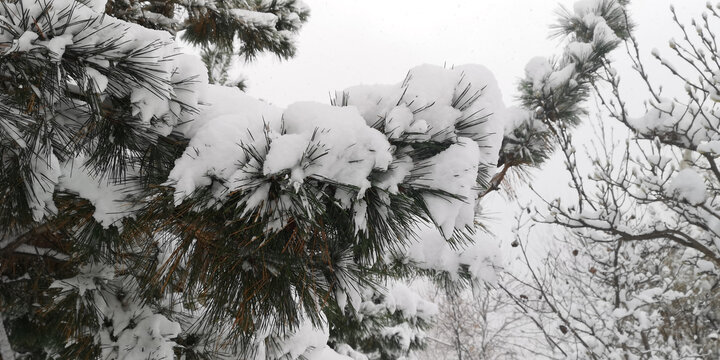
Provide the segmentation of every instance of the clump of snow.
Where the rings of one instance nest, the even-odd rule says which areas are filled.
[[[573,7],[575,14],[579,16],[583,16],[589,13],[594,13],[599,9],[602,4],[604,0],[581,0],[574,2]]]
[[[314,355],[321,359],[325,356],[332,355],[332,353],[329,353],[326,344],[329,337],[329,332],[326,326],[318,328],[313,325],[311,321],[305,320],[300,325],[291,335],[279,342],[276,349],[269,349],[273,354],[272,358],[281,358],[288,355],[290,359],[296,359],[302,355],[306,354],[311,355],[316,351],[321,351]],[[336,356],[343,358],[341,355]]]
[[[33,174],[26,184],[28,197],[28,203],[33,215],[34,221],[40,221],[44,216],[54,214],[57,210],[54,203],[53,198],[54,189],[58,182],[61,174],[59,161],[54,154],[50,153],[46,155],[38,154],[32,158],[31,162]]]
[[[239,20],[243,23],[248,26],[255,27],[274,27],[278,21],[278,17],[271,13],[262,12],[254,11],[243,9],[231,9],[230,13],[234,17]]]
[[[426,225],[421,225],[417,232],[418,236],[406,248],[402,249],[400,253],[391,255],[394,257],[405,258],[415,263],[421,268],[434,270],[448,273],[453,278],[458,279],[461,266],[467,266],[471,276],[476,279],[490,283],[496,282],[496,269],[502,260],[498,244],[479,234],[475,234],[475,243],[465,248],[451,246],[444,238],[436,228]]]
[[[492,72],[486,67],[474,64],[457,66],[453,70],[460,73],[460,81],[454,91],[454,98],[462,109],[462,120],[470,118],[475,114],[485,119],[469,126],[456,121],[456,126],[462,124],[463,128],[457,135],[473,139],[478,145],[480,156],[479,163],[493,169],[498,162],[500,149],[502,144],[505,124],[507,120],[507,108],[504,102],[500,88]],[[467,104],[467,96],[461,98],[461,94],[468,88],[468,93],[478,98]]]
[[[389,132],[389,138],[394,139],[398,138],[404,133],[412,129],[411,125],[413,121],[413,115],[411,110],[407,106],[401,105],[393,108],[388,114],[386,118],[386,132]],[[427,129],[417,129],[423,132]]]
[[[587,43],[575,41],[567,44],[566,52],[572,56],[576,61],[580,62],[584,62],[589,58],[593,51],[593,46],[591,43]]]
[[[687,168],[682,170],[673,178],[665,189],[666,194],[681,200],[686,201],[691,204],[696,205],[704,203],[707,196],[707,189],[703,177],[692,169]]]
[[[271,130],[279,133],[282,113],[280,109],[246,95],[236,88],[212,85],[204,85],[204,92],[200,93],[198,102],[202,103],[197,119],[181,126],[179,130],[191,139],[187,149],[181,157],[177,159],[168,179],[175,188],[175,200],[178,204],[200,187],[212,184],[212,178],[229,179],[249,160],[239,144],[251,146],[260,151],[266,147],[265,132]]]
[[[171,359],[175,356],[174,349],[176,344],[171,340],[179,335],[182,329],[179,323],[167,319],[164,315],[158,314],[149,314],[139,317],[140,319],[134,327],[122,332],[115,343],[117,344],[117,359]]]
[[[51,284],[50,288],[59,289],[60,294],[55,301],[61,301],[73,293],[81,298],[93,298],[92,304],[98,323],[102,325],[97,333],[93,334],[95,342],[100,345],[102,359],[174,359],[174,348],[177,344],[172,339],[177,337],[182,331],[180,323],[168,319],[165,315],[156,313],[149,306],[139,303],[132,295],[132,291],[137,291],[136,283],[126,276],[117,277],[115,266],[99,263],[92,263],[81,267],[78,275],[69,279],[57,280]],[[78,307],[85,302],[78,300]]]
[[[57,36],[45,42],[39,42],[40,45],[43,45],[49,50],[51,59],[55,61],[60,61],[64,53],[67,46],[73,44],[72,34],[62,34],[64,35]]]
[[[425,197],[433,219],[448,237],[452,236],[454,230],[472,226],[475,202],[478,194],[477,179],[480,168],[489,169],[490,177],[497,161],[507,118],[506,109],[494,77],[485,67],[474,65],[457,66],[451,69],[428,65],[424,65],[410,70],[404,82],[394,86],[382,85],[353,87],[336,94],[336,103],[356,107],[369,126],[382,128],[389,140],[400,139],[407,142],[418,142],[430,140],[443,141],[451,140],[454,144],[444,153],[430,159],[415,163],[411,159],[403,160],[402,149],[398,149],[387,173],[376,176],[374,185],[394,192],[401,181],[415,169],[427,170],[430,174],[413,183],[446,191],[460,198],[429,196]]]
[[[541,152],[545,150],[546,144],[543,135],[548,133],[549,129],[541,120],[537,118],[533,112],[515,107],[510,107],[506,112],[505,116],[506,120],[504,132],[505,132],[505,141],[502,151],[506,153],[521,159],[526,159],[531,162],[536,160],[532,157],[537,151]]]
[[[335,350],[338,354],[343,355],[349,357],[353,360],[368,360],[368,357],[366,355],[359,352],[353,349],[353,348],[346,344],[340,343],[342,344],[336,344],[335,349]]]
[[[573,20],[583,24],[592,34],[592,39],[571,41],[566,47],[564,57],[559,63],[554,63],[543,57],[536,57],[530,60],[525,69],[526,78],[531,83],[534,92],[548,94],[565,85],[574,86],[578,69],[582,64],[590,59],[595,48],[609,44],[616,43],[619,39],[615,32],[608,24],[604,16],[603,10],[615,11],[620,4],[603,0],[582,0],[575,2],[574,9]]]
[[[641,117],[629,119],[630,125],[637,131],[647,137],[658,136],[665,134],[683,134],[687,136],[678,137],[677,141],[682,145],[691,148],[698,146],[704,146],[698,151],[711,150],[711,145],[701,145],[715,141],[720,141],[720,136],[714,129],[720,128],[720,110],[710,106],[700,109],[694,104],[684,105],[673,100],[661,98],[659,102],[651,101],[649,110]]]
[[[31,31],[25,31],[18,39],[13,42],[12,50],[20,52],[24,52],[29,51],[35,48],[37,46],[33,43],[38,39],[39,35],[35,32]]]
[[[698,144],[697,151],[703,153],[720,154],[720,141],[716,140],[711,140],[713,141],[704,142],[699,145]]]
[[[95,209],[92,217],[106,229],[111,225],[119,226],[118,221],[125,217],[132,216],[139,206],[130,199],[137,185],[128,180],[115,180],[96,174],[86,166],[86,160],[84,155],[80,155],[63,163],[58,184],[58,190],[70,192],[90,201]],[[134,174],[127,174],[130,179]]]
[[[569,83],[576,72],[575,70],[576,66],[574,63],[570,63],[565,66],[557,71],[553,71],[549,76],[547,80],[547,86],[551,89],[555,89]]]
[[[74,277],[53,282],[49,287],[60,289],[64,293],[70,291],[77,291],[80,296],[84,296],[87,291],[99,289],[102,284],[114,279],[115,275],[115,271],[112,267],[99,263],[90,263],[82,266],[78,275]]]
[[[593,35],[593,43],[609,43],[619,41],[619,39],[616,34],[614,30],[608,26],[607,22],[603,18],[603,21],[599,22],[594,26]]]
[[[533,84],[533,90],[537,92],[541,92],[543,88],[544,84],[549,76],[553,70],[552,64],[548,60],[547,58],[541,57],[533,57],[528,63],[525,68],[525,73],[527,78],[531,80]]]
[[[368,179],[371,171],[375,169],[386,170],[392,160],[390,145],[384,135],[376,130],[366,126],[364,121],[354,108],[333,107],[317,103],[297,103],[290,106],[283,114],[283,127],[287,133],[272,141],[263,169],[264,175],[271,175],[286,170],[293,170],[293,180],[301,181],[306,177],[318,177],[357,187],[360,198],[371,185]],[[290,141],[282,141],[286,137],[292,137]]]
[[[140,117],[144,123],[149,123],[153,117],[160,117],[169,111],[169,102],[160,95],[149,89],[141,87],[137,87],[132,91],[130,99],[133,105],[133,115]]]
[[[395,311],[401,311],[402,315],[405,319],[420,318],[428,321],[439,312],[437,305],[420,297],[417,293],[404,284],[396,284],[390,288],[389,293],[392,299],[394,305]]]
[[[599,0],[579,0],[574,3],[574,16],[582,21],[587,28],[593,30],[593,43],[596,44],[613,42],[619,40],[614,31],[608,25],[605,18],[602,17],[601,11],[605,9],[612,11],[618,8],[620,5],[617,1]]]
[[[452,198],[448,196],[434,195],[425,195],[424,199],[432,217],[446,238],[452,237],[454,230],[462,230],[466,227],[472,227],[475,213],[475,204],[478,195],[477,186],[478,160],[480,156],[477,144],[472,140],[465,138],[459,138],[458,142],[439,154],[428,160],[428,167],[424,170],[426,175],[417,180],[416,183],[425,186],[442,190],[461,198]]]
[[[504,104],[495,78],[487,68],[477,65],[462,65],[449,69],[432,65],[423,65],[411,69],[403,83],[395,85],[367,85],[352,87],[336,94],[337,99],[345,100],[347,105],[357,107],[368,125],[373,126],[379,123],[384,123],[385,132],[390,139],[402,138],[411,141],[424,141],[430,138],[440,141],[460,136],[472,138],[480,145],[483,163],[495,164],[502,140]],[[466,125],[465,119],[487,116],[486,121],[479,121]],[[411,121],[405,108],[413,114]]]
[[[337,107],[308,102],[293,104],[283,111],[251,98],[236,90],[205,85],[208,95],[196,100],[201,104],[198,119],[179,126],[178,130],[190,138],[190,144],[171,172],[168,181],[176,190],[175,200],[178,204],[200,187],[213,186],[220,201],[232,191],[249,191],[243,201],[247,211],[259,210],[274,215],[273,227],[282,227],[285,211],[294,207],[284,195],[272,202],[267,201],[269,187],[260,183],[264,180],[286,181],[296,191],[309,180],[329,181],[349,186],[334,194],[342,207],[354,211],[356,232],[364,230],[366,225],[366,206],[363,202],[364,192],[372,186],[397,194],[400,184],[444,191],[448,196],[425,195],[432,218],[449,238],[454,231],[473,226],[475,204],[480,190],[477,185],[480,167],[492,169],[497,162],[503,135],[506,110],[496,82],[488,70],[480,66],[465,65],[451,69],[425,65],[411,70],[403,83],[392,86],[364,86],[351,88],[338,94]],[[448,149],[432,158],[415,161],[408,154],[411,148],[391,146],[390,141],[400,140],[410,143],[431,140],[452,142]],[[248,148],[255,156],[247,156]]]
[[[173,119],[173,121],[166,121],[166,128],[162,129],[162,122],[155,124],[156,128],[155,131],[164,136],[169,135],[173,130],[183,134],[186,128],[196,126],[195,123],[201,123],[201,119],[196,109],[202,106],[201,102],[206,102],[208,97],[215,95],[209,88],[208,83],[208,73],[206,68],[200,57],[189,54],[178,54],[172,58],[175,65],[170,80],[173,85],[172,100],[169,105],[169,114],[165,117]]]
[[[412,159],[408,156],[404,156],[394,160],[389,166],[387,171],[384,172],[377,176],[375,180],[374,185],[383,190],[386,190],[392,194],[399,193],[398,185],[404,182],[407,176],[409,176],[414,166]]]
[[[101,94],[106,90],[108,83],[108,78],[95,69],[91,67],[86,67],[86,74],[88,78],[88,82],[87,87],[93,89],[96,93]]]

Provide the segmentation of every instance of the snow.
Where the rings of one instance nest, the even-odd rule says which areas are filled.
[[[341,310],[345,313],[347,309],[348,301],[353,311],[358,312],[362,305],[363,299],[361,286],[353,281],[343,274],[339,274],[338,279],[338,287],[335,292],[337,302]],[[349,259],[339,261],[337,266],[347,266],[352,264]]]
[[[345,344],[336,344],[335,349],[335,351],[339,354],[346,356],[352,359],[353,360],[368,360],[367,356],[353,349],[349,345]]]
[[[337,191],[336,196],[344,208],[354,207],[356,232],[366,228],[366,206],[362,201],[365,191],[372,186],[397,194],[399,184],[408,179],[417,168],[428,174],[412,181],[412,185],[447,191],[451,196],[425,196],[432,217],[448,238],[457,230],[473,227],[475,204],[478,197],[477,178],[480,166],[492,167],[496,163],[503,134],[506,111],[497,84],[488,70],[479,66],[460,66],[453,69],[425,65],[411,70],[405,82],[395,86],[362,86],[348,89],[337,97],[345,106],[332,106],[309,102],[293,104],[283,111],[251,98],[235,90],[206,86],[210,96],[198,98],[201,109],[197,121],[180,125],[178,130],[191,138],[189,146],[171,172],[167,183],[176,188],[176,204],[201,187],[210,186],[213,178],[221,185],[216,195],[220,201],[230,192],[238,190],[254,190],[243,200],[249,209],[261,207],[276,214],[278,225],[282,224],[283,215],[278,209],[287,207],[266,203],[268,187],[256,188],[252,175],[258,167],[266,179],[287,179],[295,190],[310,179],[335,182],[353,188],[352,194],[345,190]],[[452,140],[456,143],[436,156],[417,163],[403,153],[407,150],[392,147],[388,140],[404,138],[408,141],[424,141],[430,137],[440,140]],[[482,121],[455,127],[462,120],[480,113],[486,118]],[[261,164],[247,155],[242,148],[255,150],[263,159]],[[374,127],[378,121],[384,121],[385,135]],[[242,113],[235,111],[239,107],[244,109]]]
[[[243,9],[231,9],[230,12],[235,18],[239,20],[243,23],[248,26],[257,27],[274,27],[278,21],[278,17],[276,15],[269,13],[254,11]]]
[[[638,132],[648,137],[673,133],[684,134],[676,140],[682,145],[691,148],[715,141],[720,141],[720,134],[714,130],[720,127],[720,111],[712,106],[703,107],[702,111],[694,105],[684,105],[673,100],[661,97],[659,102],[651,101],[649,110],[643,116],[629,119],[630,125]],[[711,150],[710,145],[703,145],[703,150]]]
[[[413,121],[413,115],[411,111],[407,106],[401,105],[393,108],[388,114],[386,120],[386,132],[389,132],[389,139],[397,139],[404,133],[412,129],[411,125]],[[417,129],[420,130],[426,130],[424,129]],[[425,132],[423,131],[417,131],[420,132]]]
[[[283,115],[283,126],[286,132],[278,140],[296,133],[305,137],[306,141],[298,147],[298,137],[291,141],[277,144],[272,140],[263,171],[265,175],[276,174],[284,170],[300,170],[301,180],[307,177],[314,177],[328,179],[358,188],[358,197],[362,198],[364,191],[370,187],[369,174],[375,169],[386,170],[392,161],[390,145],[384,135],[376,130],[366,126],[363,119],[353,107],[343,108],[308,102],[294,104],[288,107]],[[275,162],[267,163],[272,158],[290,157],[295,160],[303,159],[305,163],[296,162],[285,166],[275,166]]]
[[[20,52],[24,52],[32,50],[36,46],[32,43],[38,39],[39,35],[35,32],[31,31],[26,31],[16,40],[14,50]]]
[[[59,162],[56,156],[52,153],[46,154],[38,153],[31,159],[32,169],[32,175],[26,185],[28,189],[28,204],[32,212],[35,221],[40,221],[43,217],[56,213],[57,209],[54,204],[53,197],[54,189],[61,175]]]
[[[407,286],[399,283],[390,288],[389,293],[395,306],[395,311],[402,311],[402,316],[406,319],[410,319],[417,317],[428,321],[439,312],[437,305],[422,298],[414,291]]]
[[[134,282],[127,276],[117,277],[115,266],[99,263],[90,263],[80,267],[79,274],[72,278],[54,281],[50,286],[51,289],[60,289],[60,294],[54,301],[61,301],[71,294],[76,293],[80,299],[93,299],[92,304],[98,323],[102,325],[97,333],[92,334],[100,346],[102,358],[131,360],[140,359],[174,359],[174,348],[176,344],[171,340],[180,334],[182,330],[180,324],[169,319],[164,315],[156,313],[148,306],[140,304],[131,294],[137,290]],[[89,306],[88,300],[80,300],[77,306]]]
[[[80,296],[84,296],[87,291],[96,290],[100,288],[99,284],[113,279],[115,275],[115,272],[113,268],[99,263],[91,263],[82,266],[78,275],[74,277],[53,282],[49,287],[61,289],[62,292],[77,291]]]
[[[711,140],[713,141],[704,142],[699,145],[698,144],[697,150],[698,152],[705,153],[709,153],[713,154],[720,155],[720,141],[716,140]]]
[[[277,349],[272,350],[277,356],[273,358],[280,358],[284,355],[288,355],[290,359],[296,359],[307,352],[307,355],[312,356],[315,351],[321,351],[315,355],[319,359],[334,359],[333,355],[327,347],[326,343],[329,337],[327,326],[316,328],[309,320],[305,320],[301,324],[289,337],[279,342]],[[337,358],[343,359],[343,357],[337,354]]]
[[[548,76],[553,72],[552,65],[546,58],[542,57],[533,57],[528,63],[525,68],[525,76],[533,82],[533,90],[537,92],[543,91],[543,86],[546,81]]]
[[[593,52],[596,47],[620,41],[613,29],[608,26],[606,19],[601,16],[601,9],[610,3],[603,0],[581,0],[574,3],[573,21],[580,22],[592,32],[592,38],[589,42],[571,41],[565,48],[564,57],[557,62],[552,62],[543,57],[536,57],[530,60],[525,69],[526,78],[532,83],[533,92],[549,94],[561,87],[575,84],[574,78],[579,67],[591,57]],[[613,8],[620,5],[613,3]]]
[[[86,0],[82,2],[96,12],[101,13],[105,11],[107,0]]]
[[[201,92],[199,100],[202,104],[197,120],[181,126],[180,130],[191,139],[188,147],[182,156],[176,160],[174,167],[171,171],[168,180],[175,188],[175,202],[178,204],[200,187],[211,185],[212,177],[229,180],[249,160],[238,144],[245,144],[259,150],[265,149],[265,131],[280,131],[281,110],[266,103],[252,98],[242,93],[239,89],[213,85],[205,85],[205,92]],[[237,189],[239,185],[236,180],[231,190]],[[243,109],[242,113],[236,110]]]
[[[478,196],[477,179],[479,151],[477,144],[472,140],[465,138],[459,138],[457,144],[453,144],[449,148],[428,160],[428,166],[425,170],[426,175],[415,181],[416,184],[442,190],[461,197],[457,199],[439,195],[424,195],[424,199],[434,222],[438,225],[442,233],[446,238],[450,238],[455,230],[462,230],[466,227],[473,227],[475,211],[475,203]]]
[[[608,43],[615,42],[620,40],[615,33],[607,24],[603,18],[603,21],[596,23],[593,32],[593,42],[597,44],[600,43]]]
[[[363,358],[361,353],[356,352],[345,354],[340,354],[329,347],[330,346],[325,345],[321,347],[304,354],[304,357],[308,360],[367,360],[367,357]],[[350,356],[351,353],[354,356]]]
[[[574,12],[578,16],[583,16],[589,13],[593,13],[597,11],[600,7],[604,0],[580,0],[574,2],[573,7]]]
[[[0,53],[23,52],[39,49],[47,49],[49,61],[61,62],[69,49],[102,47],[109,43],[113,44],[113,51],[105,51],[102,55],[84,54],[83,60],[89,65],[86,69],[87,79],[76,79],[82,86],[94,82],[93,88],[100,96],[110,92],[117,97],[129,92],[134,107],[133,112],[146,124],[151,124],[159,135],[167,135],[180,120],[188,121],[179,107],[182,103],[188,109],[198,104],[187,98],[187,89],[195,93],[197,88],[179,81],[178,76],[186,75],[189,70],[200,76],[200,84],[205,70],[198,58],[195,63],[200,62],[199,71],[197,65],[193,66],[187,55],[179,55],[171,33],[149,29],[137,24],[125,22],[103,14],[106,0],[79,2],[72,0],[56,0],[51,3],[52,8],[41,15],[45,3],[27,0],[9,5],[7,16],[13,17],[22,12],[38,20],[34,23],[11,25],[15,28],[0,35],[0,42],[14,44],[3,49]],[[153,76],[140,76],[124,78],[120,83],[117,79],[109,79],[102,75],[105,68],[115,61],[134,62],[142,67],[145,73]],[[22,34],[15,39],[13,32]],[[124,41],[118,41],[121,33]],[[186,92],[181,95],[175,92]]]
[[[270,175],[288,169],[300,166],[300,162],[304,157],[304,152],[310,149],[310,140],[313,134],[304,133],[300,134],[287,134],[277,138],[272,141],[272,150],[267,155],[263,167],[263,171],[265,175]],[[293,176],[293,181],[302,182],[303,178],[299,176],[297,177]]]
[[[149,89],[144,87],[137,87],[132,90],[130,98],[134,108],[132,113],[135,117],[139,115],[144,123],[150,123],[150,120],[154,117],[160,118],[169,111],[170,107],[168,100],[160,95]]]
[[[170,359],[174,358],[174,348],[176,344],[169,339],[177,337],[181,332],[180,324],[169,320],[164,316],[160,314],[152,314],[142,318],[131,331],[123,331],[117,341],[118,353],[116,358],[126,360],[155,358],[156,359]]]
[[[450,199],[431,196],[426,197],[433,219],[448,237],[452,236],[454,230],[472,226],[475,202],[477,198],[477,174],[480,167],[492,169],[497,162],[508,115],[497,84],[490,71],[479,65],[464,65],[449,69],[428,65],[423,65],[410,70],[404,82],[396,86],[380,85],[351,87],[336,95],[336,102],[356,107],[369,126],[382,124],[389,138],[410,141],[424,141],[430,138],[439,141],[453,139],[456,143],[444,153],[421,163],[411,164],[410,160],[394,161],[387,176],[380,176],[380,187],[395,191],[397,184],[392,184],[389,180],[400,181],[407,176],[407,169],[418,168],[427,169],[430,174],[424,179],[416,180],[416,184],[440,189],[459,196],[463,199]],[[485,121],[462,122],[475,117],[486,117]],[[418,134],[427,127],[427,135]]]
[[[408,156],[404,156],[394,160],[389,166],[387,171],[380,174],[375,181],[374,185],[383,190],[386,190],[392,194],[397,194],[399,190],[398,188],[398,184],[403,183],[408,175],[409,176],[414,166],[412,159]]]
[[[506,115],[507,109],[500,88],[492,72],[486,67],[475,64],[455,66],[454,71],[460,72],[460,80],[458,85],[455,89],[454,98],[458,99],[462,91],[469,89],[471,94],[477,94],[477,99],[462,110],[462,117],[466,118],[474,114],[488,117],[484,121],[461,130],[457,135],[468,137],[476,141],[479,147],[480,157],[479,164],[494,168],[498,161],[500,149],[502,144],[505,124],[508,120]]]
[[[381,333],[384,337],[397,339],[401,349],[401,351],[406,352],[409,348],[411,343],[415,337],[413,331],[407,323],[402,323],[396,326],[387,327],[383,329]]]
[[[498,85],[491,72],[487,68],[477,65],[462,65],[449,69],[432,65],[421,65],[410,70],[404,82],[397,85],[367,85],[352,87],[336,94],[336,99],[345,99],[348,105],[357,107],[367,124],[372,126],[381,120],[385,120],[385,130],[391,139],[406,137],[410,140],[421,141],[429,137],[439,141],[453,139],[457,136],[471,137],[477,141],[481,148],[482,162],[488,164],[495,164],[502,140],[504,104]],[[491,115],[490,121],[477,123],[462,130],[455,129],[461,119],[467,118],[473,115]],[[404,107],[413,112],[413,119],[411,123]],[[465,97],[461,99],[461,94],[467,90]],[[418,135],[427,130],[427,136]]]
[[[715,272],[715,264],[709,261],[700,259],[697,263],[696,266],[696,273],[709,272]]]
[[[496,268],[501,262],[501,254],[497,243],[493,241],[488,237],[476,234],[472,245],[466,247],[458,246],[454,247],[449,244],[438,230],[432,226],[426,224],[419,226],[416,239],[398,253],[393,255],[394,257],[405,258],[416,263],[421,268],[445,272],[453,278],[458,280],[461,265],[467,266],[471,276],[477,280],[493,283],[497,280]]]
[[[575,74],[575,70],[576,66],[573,62],[565,66],[561,69],[552,72],[549,76],[547,80],[547,86],[551,89],[556,89],[569,83],[572,78]]]
[[[671,181],[665,190],[666,194],[694,205],[698,205],[704,203],[707,196],[707,189],[703,177],[691,168],[687,168],[678,172],[678,173]]]
[[[73,44],[72,34],[64,34],[54,37],[46,42],[45,47],[49,50],[51,58],[55,61],[59,61],[62,57],[67,46]]]
[[[230,191],[241,188],[244,177],[245,168],[250,160],[240,146],[248,146],[261,151],[268,148],[262,168],[264,176],[273,176],[286,171],[292,174],[293,181],[301,183],[308,177],[327,179],[356,187],[359,198],[371,184],[368,178],[373,169],[386,170],[392,160],[389,144],[383,134],[366,126],[354,107],[341,108],[315,103],[299,103],[291,105],[280,115],[280,110],[242,94],[229,90],[223,90],[225,98],[233,99],[233,107],[223,110],[210,105],[207,111],[200,114],[212,119],[203,126],[187,129],[186,133],[194,133],[187,151],[176,163],[170,175],[176,190],[176,202],[181,201],[200,186],[210,185],[211,176],[231,182]],[[242,114],[234,114],[234,108],[239,105],[244,105]]]
[[[593,52],[593,44],[575,41],[568,44],[566,50],[567,53],[574,57],[576,61],[581,62],[585,62]]]
[[[27,143],[22,139],[22,134],[18,128],[13,122],[7,121],[2,121],[0,124],[1,129],[8,138],[12,139],[19,148],[23,149],[27,148]],[[19,111],[12,109],[6,109],[16,115],[20,114]]]
[[[593,31],[593,43],[596,44],[613,42],[619,40],[615,33],[607,24],[606,20],[600,16],[600,10],[607,5],[612,5],[612,9],[616,9],[620,6],[617,2],[602,0],[582,0],[574,2],[574,14],[576,18],[581,19],[585,26]]]
[[[363,200],[358,200],[353,206],[353,221],[355,229],[356,236],[360,231],[367,231],[367,221],[368,223],[367,214],[367,202]]]
[[[84,155],[80,155],[63,163],[61,169],[61,176],[58,182],[58,190],[70,192],[90,201],[95,209],[92,217],[105,228],[114,225],[120,227],[118,221],[125,217],[132,216],[139,206],[131,201],[129,197],[138,185],[129,180],[118,182],[103,176],[95,175],[92,170],[86,166],[86,160]],[[134,174],[128,174],[129,179]]]
[[[89,82],[87,86],[92,88],[95,92],[99,94],[103,93],[106,89],[108,84],[108,80],[106,76],[102,75],[99,71],[91,67],[85,67],[86,73]]]

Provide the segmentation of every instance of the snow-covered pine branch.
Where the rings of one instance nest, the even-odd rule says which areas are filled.
[[[449,69],[433,66],[416,67],[398,85],[353,87],[338,93],[333,104],[296,103],[283,110],[247,96],[237,88],[209,84],[207,69],[199,58],[183,53],[173,34],[183,28],[195,44],[231,47],[218,33],[191,32],[203,25],[207,31],[222,22],[241,40],[240,52],[249,57],[263,49],[289,57],[291,33],[303,22],[306,11],[297,1],[254,1],[249,8],[225,8],[214,2],[178,3],[115,2],[43,1],[4,2],[0,8],[0,111],[1,195],[2,272],[19,280],[0,284],[5,322],[14,351],[45,356],[124,358],[157,358],[203,356],[225,358],[340,357],[325,344],[330,337],[327,311],[361,312],[362,294],[410,274],[442,274],[449,284],[492,279],[492,256],[481,247],[473,247],[480,196],[488,189],[497,164],[507,112],[494,79],[488,69],[472,65]],[[28,253],[25,248],[48,249],[42,254],[67,254],[69,258]],[[38,342],[26,342],[27,335],[40,332],[46,335]],[[442,251],[443,261],[424,255],[429,251]],[[228,15],[240,23],[226,25]],[[184,7],[190,14],[175,17]]]

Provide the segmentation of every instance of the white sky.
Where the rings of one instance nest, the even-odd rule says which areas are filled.
[[[312,10],[311,17],[298,36],[298,56],[288,61],[280,61],[271,56],[260,57],[255,63],[242,66],[240,70],[248,78],[249,94],[284,107],[293,102],[310,100],[328,103],[329,92],[360,84],[395,83],[402,81],[409,69],[422,63],[457,65],[468,63],[482,64],[494,72],[507,104],[513,103],[517,80],[522,77],[525,64],[533,57],[558,55],[562,50],[557,39],[548,39],[550,25],[554,23],[560,4],[572,8],[573,0],[305,0]],[[638,26],[636,33],[651,72],[666,74],[649,56],[650,50],[655,47],[668,54],[667,40],[674,36],[680,38],[670,19],[669,4],[674,3],[683,22],[688,23],[691,16],[697,16],[704,10],[705,0],[635,0],[629,9]],[[562,195],[568,196],[567,181],[561,161],[557,156],[536,173],[533,184],[538,191],[550,198]],[[509,244],[511,219],[517,207],[499,196],[493,196],[485,205],[496,219],[491,226],[504,244]],[[631,77],[625,84],[626,94],[643,93],[643,85]],[[590,128],[579,128],[575,138],[580,144],[585,143],[593,136]],[[641,111],[643,98],[631,98],[631,109]],[[628,68],[623,51],[614,55],[619,61],[617,66]],[[520,192],[520,198],[527,198],[527,192]],[[663,81],[670,79],[668,75],[658,77]]]
[[[262,57],[252,64],[242,66],[241,70],[249,79],[249,94],[268,100],[282,107],[296,101],[311,100],[326,102],[330,91],[340,90],[353,85],[400,82],[410,68],[425,63],[455,65],[474,63],[485,65],[495,73],[508,103],[512,100],[517,79],[522,76],[525,63],[534,56],[548,56],[559,52],[557,40],[547,39],[550,32],[548,26],[555,22],[555,14],[560,5],[572,7],[574,0],[305,0],[311,9],[311,17],[298,36],[298,56],[288,61],[280,61],[271,56]],[[687,14],[703,11],[705,0],[635,0],[631,9],[640,26],[637,34],[644,43],[647,37],[655,39],[653,47],[662,47],[670,36],[668,4],[673,3]]]
[[[268,55],[242,70],[250,79],[249,93],[283,106],[298,100],[327,101],[329,91],[342,89],[353,85],[400,82],[410,68],[424,63],[456,65],[467,63],[480,63],[495,71],[506,93],[514,89],[515,79],[520,76],[527,60],[534,55],[552,52],[554,42],[547,40],[547,25],[553,20],[557,2],[553,0],[444,0],[306,0],[312,11],[310,19],[299,36],[297,57],[284,63]]]

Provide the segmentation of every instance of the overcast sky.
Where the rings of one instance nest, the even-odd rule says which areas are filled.
[[[548,39],[550,24],[554,23],[559,5],[572,6],[572,0],[306,0],[312,12],[310,20],[303,28],[298,38],[298,55],[293,59],[282,62],[271,56],[262,57],[252,64],[242,66],[241,70],[249,79],[249,93],[282,106],[301,100],[328,101],[328,92],[359,84],[396,83],[403,79],[407,70],[414,66],[425,63],[455,65],[474,63],[485,65],[495,73],[507,102],[511,102],[517,79],[522,76],[525,63],[534,56],[549,56],[559,52],[557,39]],[[653,47],[664,47],[672,33],[669,23],[669,0],[636,0],[630,8],[639,25],[637,34],[643,44],[653,42],[653,46],[646,46],[647,53]],[[703,9],[705,0],[675,1],[682,14],[700,13]]]
[[[517,80],[522,77],[525,64],[533,57],[558,55],[562,50],[557,39],[549,39],[549,26],[555,22],[557,9],[562,5],[572,8],[573,0],[305,0],[312,10],[311,17],[298,36],[298,55],[287,62],[269,56],[259,58],[255,63],[242,66],[240,70],[248,78],[249,94],[283,107],[295,101],[313,100],[328,103],[329,92],[360,84],[399,83],[411,67],[426,63],[451,66],[469,63],[483,64],[495,73],[507,105],[513,102]],[[635,0],[629,9],[638,26],[636,33],[651,72],[662,73],[667,77],[655,77],[663,82],[669,75],[648,57],[653,47],[667,53],[669,38],[679,37],[671,21],[669,5],[674,2],[682,21],[689,23],[690,16],[697,16],[704,10],[705,0]],[[543,170],[535,171],[533,186],[549,198],[568,193],[562,161],[559,157],[550,161]],[[484,203],[495,219],[490,225],[503,243],[508,244],[510,220],[518,207],[496,195]],[[625,83],[626,94],[642,93],[643,85],[629,76]],[[578,129],[576,140],[582,144],[592,137],[592,130],[586,127]],[[630,98],[630,107],[636,112],[641,111],[643,98]],[[619,66],[629,68],[622,52],[615,54]],[[529,192],[520,192],[521,200],[526,201]]]

